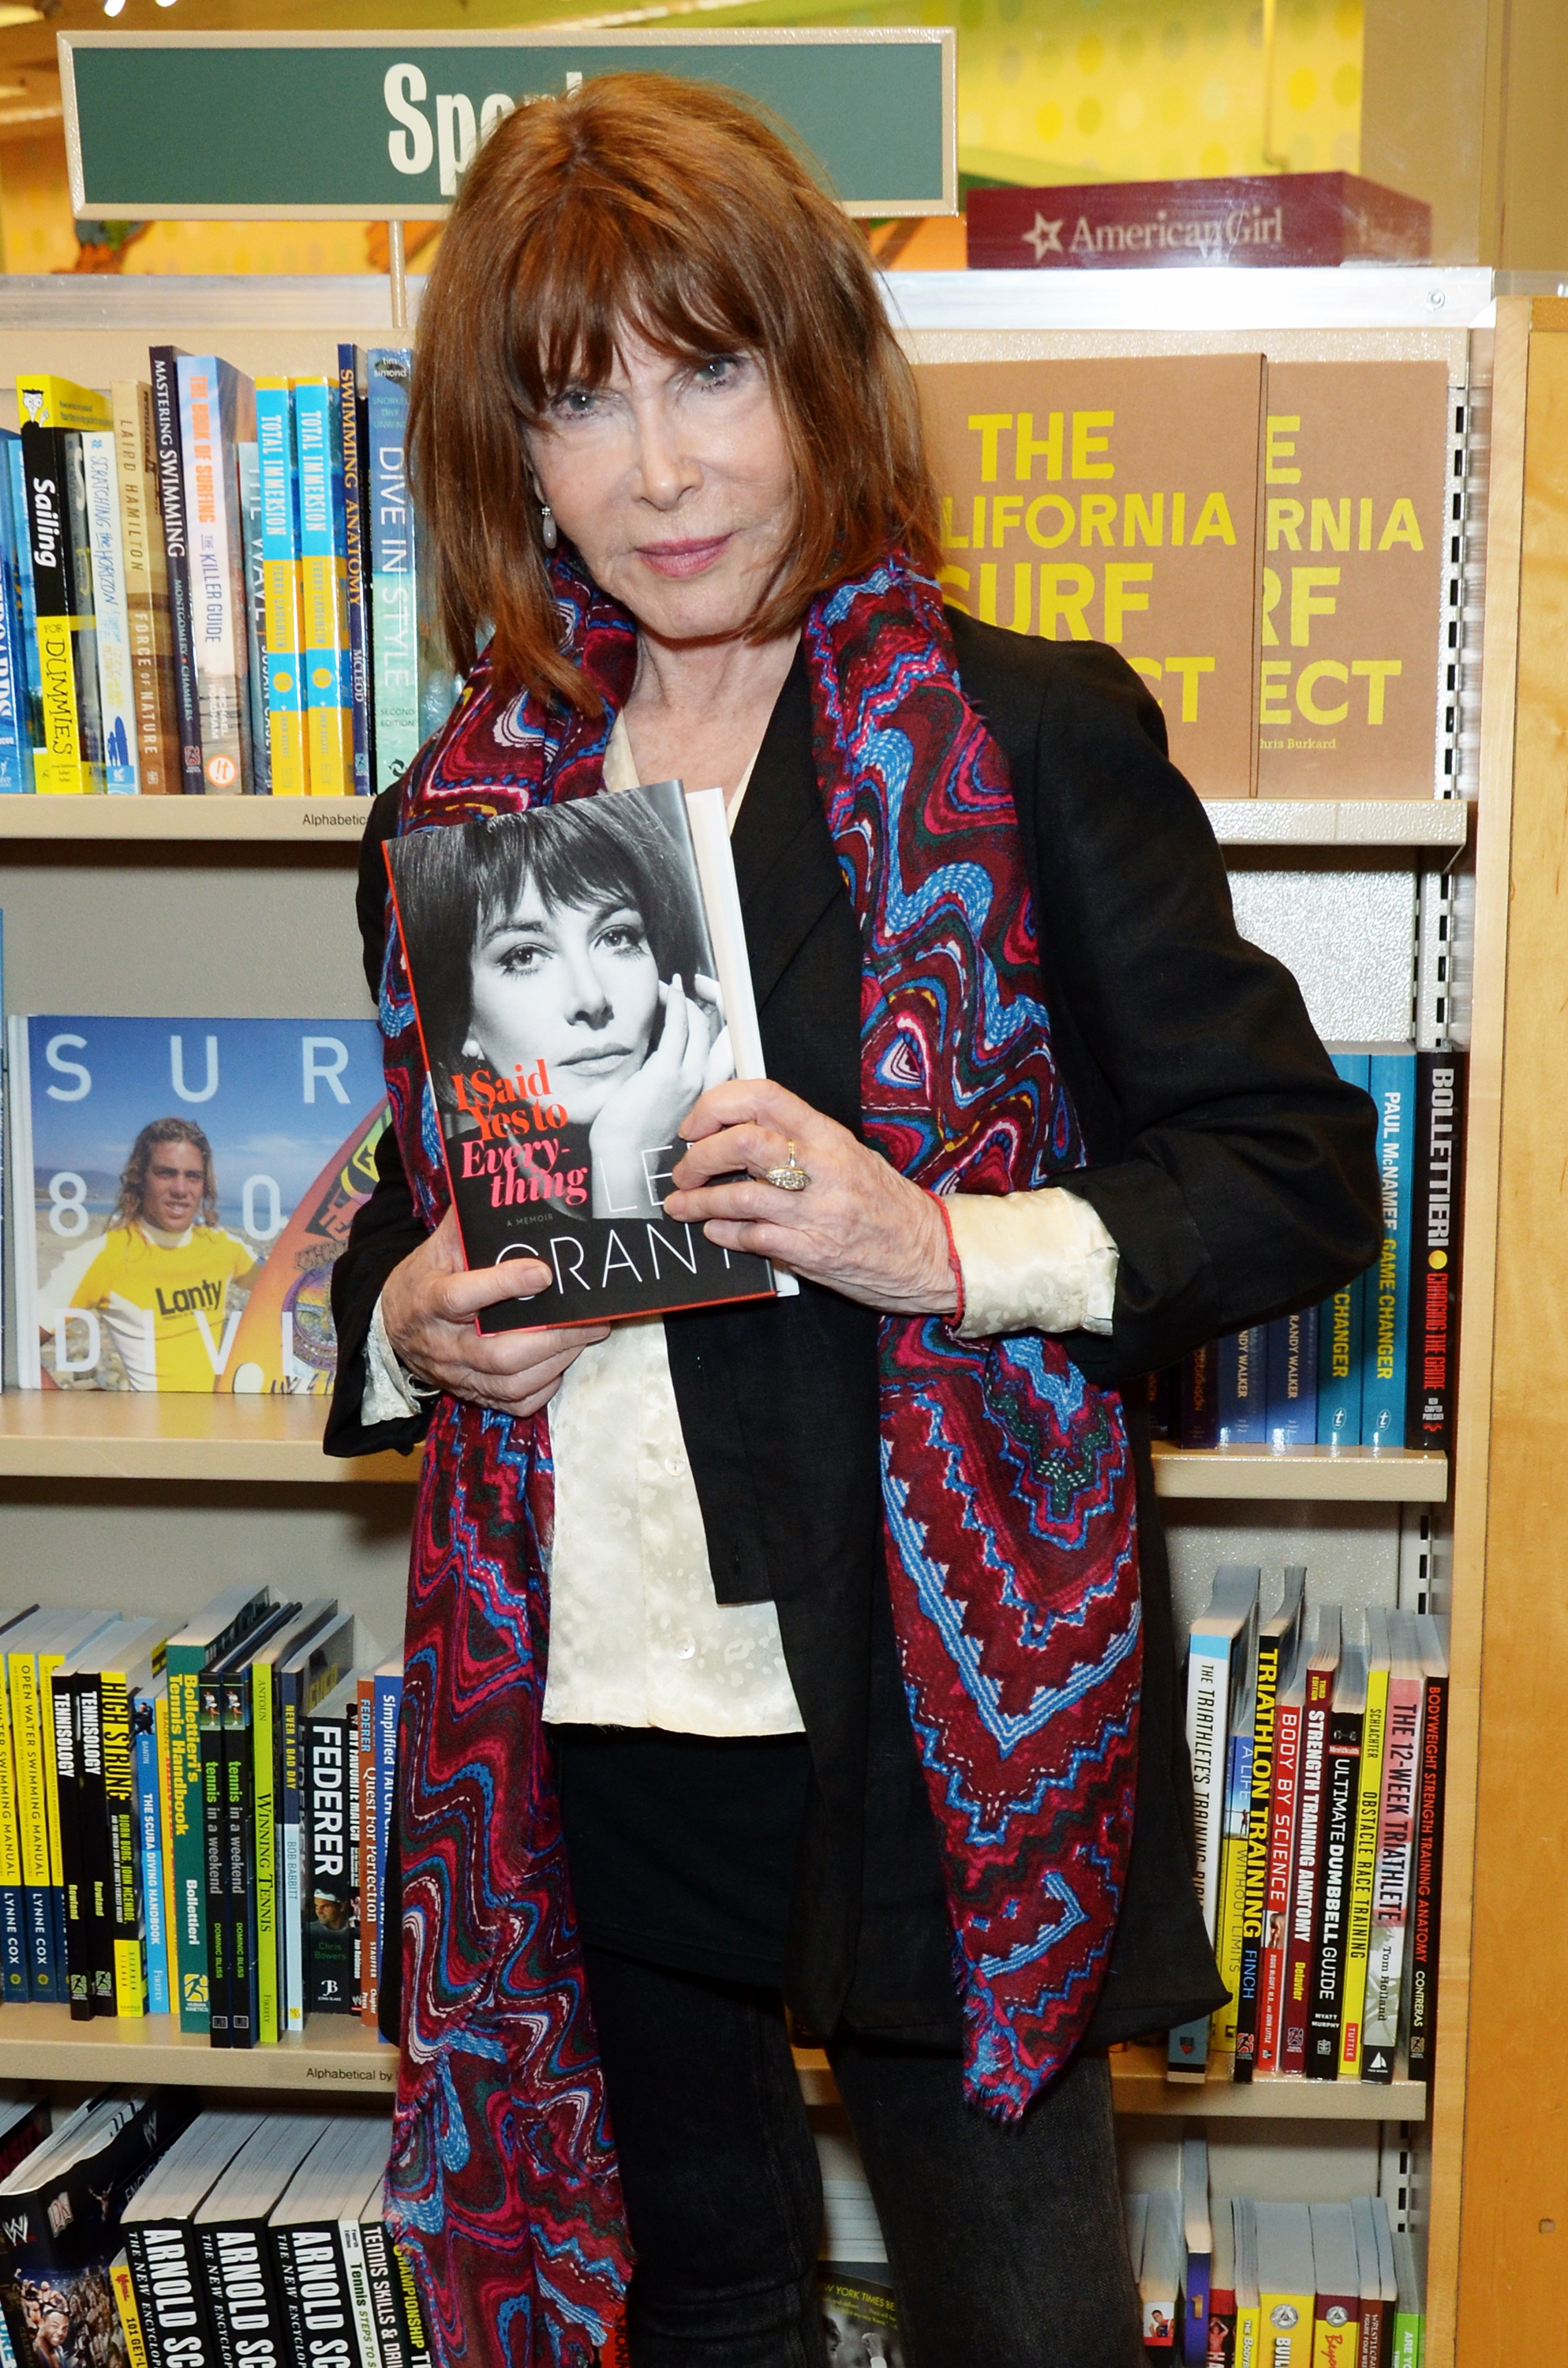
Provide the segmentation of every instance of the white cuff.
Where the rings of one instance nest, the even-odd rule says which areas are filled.
[[[1092,1206],[1059,1186],[999,1197],[956,1193],[943,1199],[963,1281],[964,1312],[958,1337],[972,1340],[1030,1329],[1062,1335],[1079,1329],[1108,1337],[1112,1326],[1119,1254],[1117,1244]]]
[[[400,1363],[386,1331],[381,1298],[377,1300],[366,1344],[366,1379],[361,1403],[361,1423],[366,1427],[404,1419],[421,1413],[423,1404],[434,1393],[418,1387]]]

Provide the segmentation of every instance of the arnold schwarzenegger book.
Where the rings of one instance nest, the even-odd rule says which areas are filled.
[[[485,1309],[478,1320],[483,1332],[597,1322],[770,1295],[776,1285],[767,1260],[722,1248],[664,1210],[682,1148],[678,1125],[710,1086],[764,1073],[722,791],[686,793],[680,782],[665,782],[410,834],[387,843],[386,858],[425,1057],[439,1111],[446,1164],[466,1261],[474,1269],[526,1256],[544,1262],[552,1280],[538,1296]]]

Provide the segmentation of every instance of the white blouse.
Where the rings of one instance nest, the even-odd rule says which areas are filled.
[[[714,1596],[701,1514],[686,1452],[660,1317],[622,1322],[574,1360],[548,1408],[555,1486],[555,1531],[551,1554],[551,1644],[544,1710],[546,1721],[660,1728],[716,1737],[801,1732],[773,1604],[719,1605]],[[963,1281],[966,1338],[1019,1329],[1110,1331],[1117,1268],[1116,1244],[1094,1209],[1059,1187],[1002,1198],[954,1195],[946,1201]],[[406,1417],[419,1403],[391,1347],[378,1303],[369,1341],[362,1417],[367,1425]],[[637,770],[623,717],[619,717],[605,756],[605,790],[636,786]],[[732,830],[750,776],[750,767],[728,812]]]

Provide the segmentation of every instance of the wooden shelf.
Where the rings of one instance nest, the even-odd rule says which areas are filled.
[[[58,2004],[6,2004],[0,2011],[0,2078],[138,2085],[165,2083],[276,2091],[352,2092],[390,2096],[396,2087],[397,2052],[351,2015],[308,2017],[305,2036],[252,2049],[213,2049],[204,2036],[180,2032],[172,2017],[150,2016],[138,2021],[106,2018],[78,2023]]]
[[[339,1484],[351,1481],[412,1484],[418,1477],[418,1458],[389,1453],[356,1460],[328,1458],[321,1450],[326,1402],[318,1397],[10,1391],[0,1396],[0,1476],[115,1481]]]
[[[369,803],[358,798],[184,797],[43,797],[24,795],[0,798],[0,840],[228,845],[245,842],[298,848],[359,841]],[[1463,800],[1395,800],[1369,802],[1253,799],[1203,802],[1221,844],[1279,848],[1378,848],[1456,851],[1465,845],[1471,809]]]
[[[1117,2050],[1110,2055],[1115,2109],[1119,2113],[1175,2117],[1350,2122],[1422,2122],[1426,2118],[1427,2089],[1403,2077],[1386,2086],[1359,2081],[1309,2081],[1303,2078],[1267,2078],[1239,2086],[1231,2081],[1228,2067],[1201,2083],[1174,2083],[1166,2080],[1164,2052],[1152,2046]],[[839,2100],[826,2055],[819,2049],[796,2049],[796,2066],[806,2104],[831,2105]]]
[[[11,1390],[0,1397],[0,1477],[335,1485],[354,1481],[411,1485],[418,1479],[419,1456],[390,1453],[349,1461],[324,1456],[320,1444],[326,1406],[323,1398]],[[1248,1448],[1198,1452],[1154,1443],[1155,1489],[1164,1497],[1299,1501],[1441,1502],[1447,1494],[1448,1463],[1442,1455],[1400,1451]]]
[[[1448,1458],[1442,1454],[1417,1451],[1334,1448],[1324,1446],[1274,1449],[1264,1446],[1197,1451],[1155,1441],[1153,1448],[1156,1490],[1161,1497],[1340,1502],[1441,1502],[1448,1493]]]

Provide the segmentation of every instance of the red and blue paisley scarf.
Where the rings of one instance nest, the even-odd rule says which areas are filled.
[[[630,2262],[541,1721],[552,1490],[547,1419],[515,1420],[447,1398],[432,1422],[415,1515],[407,1615],[400,1803],[403,1890],[403,2050],[388,2205],[417,2267],[438,2361],[573,2368],[591,2361],[617,2309]],[[966,2025],[965,2080],[973,2102],[1015,2119],[1067,2059],[1088,2024],[1108,1962],[1132,1833],[1141,1650],[1133,1474],[1119,1398],[1087,1383],[1049,1335],[961,1342],[941,1319],[885,1318],[881,1326],[881,1461],[891,1591],[907,1696],[944,1854]],[[1036,928],[1006,760],[962,692],[937,590],[899,556],[816,601],[805,623],[818,780],[862,936],[862,1103],[868,1140],[930,1190],[1002,1194],[1040,1186],[1085,1158],[1039,991]],[[484,665],[404,785],[400,828],[423,828],[598,791],[607,737],[636,668],[634,625],[563,557],[551,564],[565,643],[608,703],[592,720],[493,691]],[[421,1215],[434,1227],[448,1201],[438,1133],[393,923],[381,1009],[393,1120]]]

